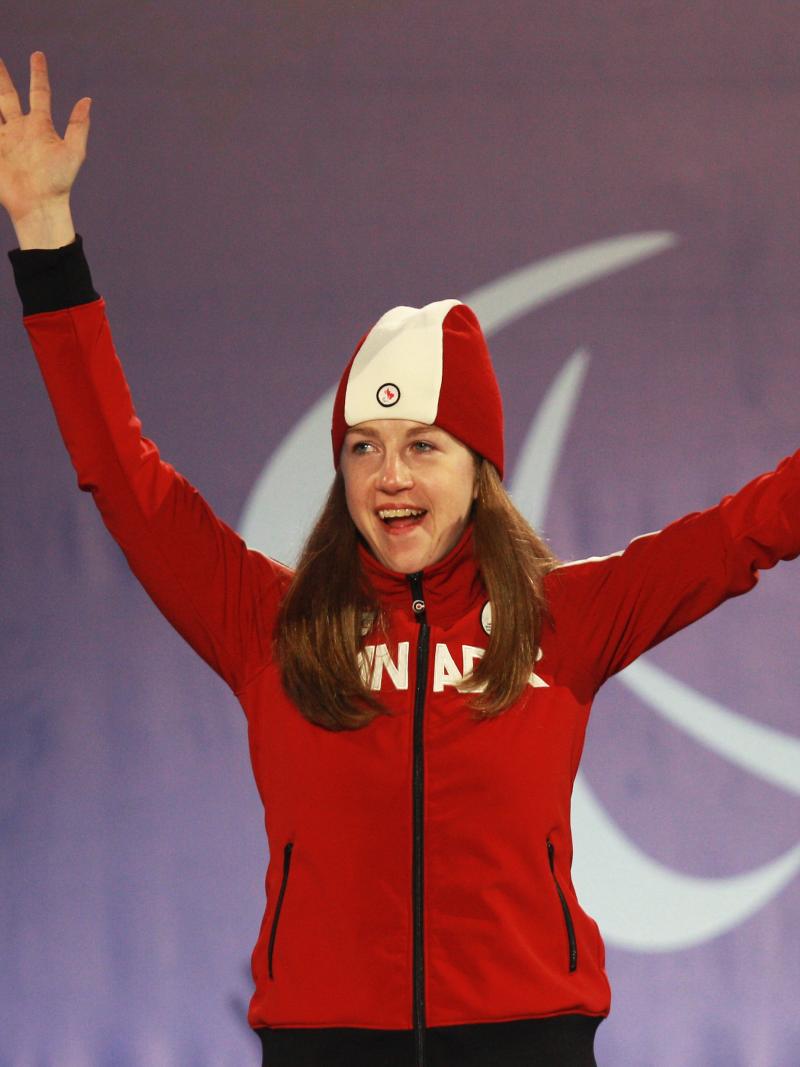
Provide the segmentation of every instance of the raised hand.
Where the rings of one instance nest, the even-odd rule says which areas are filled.
[[[0,59],[0,115],[3,121],[0,127],[0,201],[16,228],[27,220],[68,206],[69,193],[85,157],[90,123],[89,116],[91,99],[85,96],[74,105],[63,139],[58,134],[53,125],[51,113],[51,93],[45,54],[39,50],[30,56],[30,112],[22,114],[19,97],[4,63]]]

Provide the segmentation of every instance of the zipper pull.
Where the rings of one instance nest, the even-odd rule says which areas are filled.
[[[412,603],[412,610],[418,622],[422,624],[427,622],[426,615],[426,608],[423,591],[422,580],[422,572],[415,572],[407,576],[411,587]]]

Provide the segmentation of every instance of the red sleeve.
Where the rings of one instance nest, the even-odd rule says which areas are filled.
[[[271,656],[272,629],[279,601],[290,579],[290,571],[247,546],[240,536],[217,516],[196,489],[160,457],[156,444],[143,436],[105,314],[103,298],[78,306],[26,316],[23,320],[41,370],[81,490],[91,492],[105,524],[123,552],[133,572],[161,612],[195,650],[238,694]]]
[[[800,555],[800,450],[710,509],[685,516],[662,530],[636,538],[623,551],[611,556],[561,565],[548,576],[547,588],[561,663],[593,691],[651,647],[708,613],[723,601],[754,588],[760,571]]]

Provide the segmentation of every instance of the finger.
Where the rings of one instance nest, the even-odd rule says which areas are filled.
[[[51,106],[51,94],[46,59],[43,52],[39,51],[31,54],[30,107],[30,112],[44,113],[50,118]]]
[[[82,158],[85,158],[90,124],[89,114],[92,100],[87,97],[78,101],[74,106],[68,122],[64,137],[65,143],[72,149],[76,150]]]
[[[0,59],[0,115],[7,123],[11,118],[18,117],[21,113],[21,107],[18,95],[8,72],[2,59]]]

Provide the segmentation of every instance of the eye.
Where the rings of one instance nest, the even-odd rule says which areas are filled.
[[[434,446],[430,442],[422,440],[412,442],[412,448],[419,452],[429,452],[434,450]]]
[[[372,450],[374,446],[369,441],[363,440],[356,440],[351,446],[351,452],[355,454],[364,454]]]

